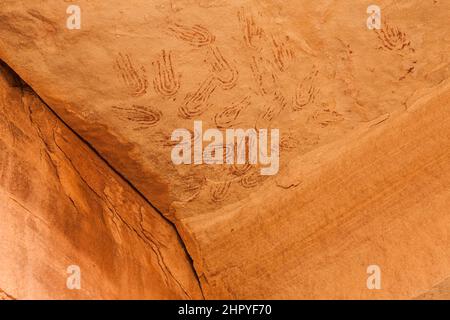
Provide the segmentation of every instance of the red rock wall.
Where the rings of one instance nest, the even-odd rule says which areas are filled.
[[[0,297],[22,299],[180,299],[201,298],[201,293],[189,260],[175,229],[48,109],[31,89],[14,76],[3,64],[0,68],[0,246]],[[66,285],[69,275],[66,269],[71,265],[79,265],[81,273],[81,290],[69,290]]]

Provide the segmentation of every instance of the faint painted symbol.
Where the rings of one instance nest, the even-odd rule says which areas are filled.
[[[136,97],[144,95],[147,91],[148,84],[146,74],[146,69],[142,66],[135,66],[129,54],[121,54],[120,52],[115,61],[115,68],[117,72],[119,78],[127,89],[129,94]]]
[[[178,91],[180,87],[179,79],[179,75],[175,73],[173,66],[171,53],[164,50],[163,49],[160,58],[153,62],[157,73],[153,81],[155,90],[157,92],[163,96],[168,97],[175,95]]]

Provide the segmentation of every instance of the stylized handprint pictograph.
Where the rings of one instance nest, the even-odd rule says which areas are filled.
[[[290,42],[289,37],[285,35],[284,39],[280,37],[272,36],[272,49],[273,57],[275,64],[280,71],[285,71],[288,67],[290,62],[295,56],[294,51],[289,42]]]
[[[144,66],[141,66],[137,68],[134,66],[132,61],[129,55],[125,54],[119,53],[115,61],[115,68],[119,78],[126,87],[128,92],[131,96],[141,96],[145,94],[148,87],[148,83]]]
[[[197,197],[201,191],[206,182],[205,178],[202,176],[192,174],[185,176],[183,176],[181,180],[176,182],[176,188],[177,195],[181,200],[186,202],[191,201]]]
[[[379,39],[383,45],[379,48],[384,48],[393,51],[400,51],[408,49],[414,51],[411,47],[411,42],[407,38],[406,33],[402,32],[399,28],[390,26],[388,23],[385,23],[383,28],[380,30],[375,30]]]
[[[138,126],[133,129],[138,130],[148,129],[148,128],[156,125],[160,120],[163,114],[158,110],[152,107],[146,106],[134,105],[131,107],[123,107],[113,106],[113,108],[122,120],[128,121]]]
[[[187,94],[182,105],[178,108],[178,114],[181,118],[186,119],[192,119],[192,118],[200,115],[208,109],[211,105],[208,101],[211,95],[215,90],[217,86],[212,77],[202,82],[200,86],[195,93]]]
[[[337,111],[332,109],[325,104],[323,104],[321,109],[315,110],[312,115],[308,118],[308,122],[313,122],[318,124],[323,127],[326,127],[333,124],[340,122],[344,120],[344,116],[340,113]]]
[[[293,111],[297,111],[301,110],[308,105],[314,103],[317,95],[320,91],[320,89],[316,88],[315,83],[316,78],[318,74],[318,70],[312,70],[310,74],[303,79],[298,85],[295,91],[293,102]]]
[[[243,187],[248,189],[249,188],[253,188],[264,182],[267,178],[267,176],[260,175],[260,174],[253,166],[253,170],[251,170],[246,174],[242,176],[239,180],[239,184]]]
[[[411,45],[411,41],[407,37],[406,33],[402,32],[399,28],[391,26],[390,24],[386,22],[382,30],[376,30],[377,36],[379,40],[382,44],[378,49],[386,49],[397,53],[403,58],[410,58],[409,62],[406,68],[403,75],[399,77],[399,80],[404,80],[406,77],[414,72],[417,61],[416,59],[411,57],[410,55],[414,54],[415,50]],[[402,63],[405,64],[406,60]]]
[[[255,42],[263,37],[263,29],[256,24],[254,18],[252,14],[247,12],[245,8],[241,8],[237,14],[243,35],[243,38],[248,48],[257,49]]]
[[[249,150],[255,147],[254,143],[258,143],[257,142],[246,137],[246,138],[241,140],[236,143],[232,143],[228,144],[229,152],[227,156],[227,163],[233,163],[229,168],[229,172],[234,176],[239,177],[245,174],[255,166],[250,163],[250,157],[249,159],[250,154]],[[237,164],[236,161],[240,149],[242,151],[244,148],[245,156],[245,163],[241,164]]]
[[[289,134],[284,136],[280,139],[279,149],[280,151],[284,151],[294,149],[298,146],[299,142],[296,138],[291,135],[293,134]]]
[[[247,161],[246,163],[241,165],[235,164],[231,165],[230,170],[231,174],[232,174],[235,176],[242,176],[246,174],[254,166]]]
[[[252,56],[252,61],[250,62],[250,66],[252,73],[254,79],[259,90],[258,89],[260,95],[266,95],[272,91],[277,81],[276,75],[269,70],[264,62],[264,58],[255,56]]]
[[[169,25],[169,31],[176,37],[181,40],[186,42],[195,47],[201,47],[209,45],[214,42],[214,37],[205,27],[198,25],[191,26],[187,26],[176,23]]]
[[[153,67],[154,65],[156,71],[156,75],[153,81],[154,88],[156,92],[165,97],[170,97],[176,94],[180,88],[179,75],[175,73],[172,60],[171,53],[164,50],[163,49],[160,58],[153,62]]]
[[[239,116],[242,110],[250,105],[250,99],[248,95],[242,99],[238,101],[231,104],[231,106],[225,108],[222,112],[218,113],[214,116],[214,120],[217,127],[221,129],[228,128],[232,127]]]
[[[219,82],[219,85],[223,88],[221,89],[227,90],[231,89],[236,85],[238,77],[238,70],[225,59],[222,54],[218,47],[214,46],[211,46],[209,52],[209,59],[212,69],[214,79]]]
[[[270,122],[276,117],[286,108],[287,104],[285,97],[278,91],[274,93],[274,97],[273,98],[272,103],[268,104],[263,114],[262,115],[262,119],[268,122]]]
[[[214,202],[220,202],[226,199],[227,196],[231,185],[231,181],[222,181],[224,182],[214,183],[211,187],[210,192],[211,200]]]
[[[218,86],[225,90],[232,89],[236,84],[238,77],[238,71],[229,61],[225,59],[218,47],[213,45],[214,37],[207,29],[199,25],[196,25],[191,27],[175,23],[168,28],[176,37],[196,47],[207,47],[208,51],[207,60],[211,67],[211,72],[201,84],[195,92],[187,94],[182,104],[178,109],[178,116],[184,119],[191,119],[204,113],[212,105],[208,102],[211,95]],[[161,75],[155,83],[155,90],[158,92],[165,92],[170,93],[178,91],[179,84],[173,71],[171,57],[163,52],[163,61],[169,70],[167,73],[171,85],[167,86],[171,90],[162,90],[163,86],[161,85],[163,77]]]
[[[229,64],[227,60],[225,60],[217,47],[212,46],[209,49],[210,62],[212,67],[212,74],[208,76],[206,80],[203,81],[198,89],[195,93],[186,95],[183,103],[178,110],[178,114],[181,118],[188,119],[198,116],[205,112],[211,105],[208,101],[211,95],[219,85],[225,90],[230,89],[235,86],[237,80],[238,74],[237,70]]]

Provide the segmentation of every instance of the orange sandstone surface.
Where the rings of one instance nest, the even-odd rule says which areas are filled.
[[[81,29],[69,30],[66,26],[68,2],[44,0],[0,0],[0,105],[0,298],[199,299],[448,299],[450,271],[450,2],[437,0],[377,1],[381,14],[381,29],[367,29],[369,1],[178,0],[76,1],[81,10]],[[273,175],[260,175],[261,164],[173,164],[171,132],[182,127],[194,133],[194,120],[223,133],[228,129],[279,129],[279,171]],[[81,290],[69,290],[66,283],[69,265],[80,266]],[[381,288],[368,288],[368,266],[377,265],[381,273]]]

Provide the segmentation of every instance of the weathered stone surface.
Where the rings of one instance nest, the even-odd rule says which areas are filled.
[[[200,298],[201,293],[192,267],[174,228],[111,169],[88,147],[52,114],[33,92],[10,73],[4,66],[0,65],[0,264],[0,298],[35,299],[93,299],[133,298],[162,299],[177,299]],[[71,265],[79,265],[81,272],[81,290],[70,290],[66,287],[67,269]]]
[[[78,133],[82,136],[164,213],[173,213],[177,207],[177,216],[198,215],[232,203],[238,203],[250,193],[275,186],[275,178],[257,179],[253,169],[241,176],[242,171],[224,166],[174,166],[170,158],[171,144],[169,138],[175,128],[193,128],[193,120],[203,120],[205,127],[215,127],[219,124],[243,128],[280,128],[284,147],[279,177],[285,176],[291,159],[297,158],[314,149],[337,140],[366,122],[402,111],[408,106],[408,99],[418,90],[434,86],[449,77],[448,37],[449,3],[441,1],[434,3],[412,1],[400,5],[381,0],[384,30],[367,30],[367,3],[316,1],[311,2],[235,1],[79,1],[82,14],[82,30],[66,30],[66,10],[68,3],[36,0],[23,2],[3,0],[0,15],[0,56]],[[220,117],[229,105],[242,109],[237,119]],[[228,189],[228,195],[218,194],[217,189]],[[166,81],[160,77],[162,72],[169,72]]]
[[[450,270],[450,215],[448,211],[450,200],[450,148],[443,147],[450,145],[450,87],[448,84],[412,107],[406,114],[393,121],[381,124],[370,131],[348,138],[344,144],[330,146],[311,155],[311,159],[292,164],[292,180],[305,176],[295,168],[312,167],[317,160],[322,164],[297,186],[273,190],[262,197],[257,195],[248,196],[246,205],[230,207],[227,215],[216,212],[183,220],[189,232],[194,236],[187,248],[195,248],[194,257],[200,256],[197,267],[204,275],[208,296],[223,297],[260,298],[412,298],[428,290],[448,277]],[[366,286],[367,267],[374,264],[380,266],[382,273],[382,290],[368,290]]]
[[[420,295],[415,299],[422,300],[450,300],[450,278],[449,280],[448,278],[443,281],[435,286],[429,291]]]
[[[366,23],[368,2],[332,1],[237,1],[201,0],[143,1],[78,1],[82,11],[82,30],[65,29],[67,3],[31,0],[26,2],[3,0],[0,12],[0,55],[44,100],[71,128],[79,134],[166,216],[176,224],[192,258],[207,298],[384,298],[417,297],[448,277],[448,205],[448,103],[450,2],[442,1],[378,1],[382,11],[382,30],[367,30]],[[194,120],[202,120],[206,128],[279,128],[281,132],[280,172],[276,176],[262,177],[254,166],[173,166],[170,157],[170,133],[177,128],[192,128]],[[368,264],[379,264],[383,271],[383,291],[369,291],[366,286],[366,269]]]

